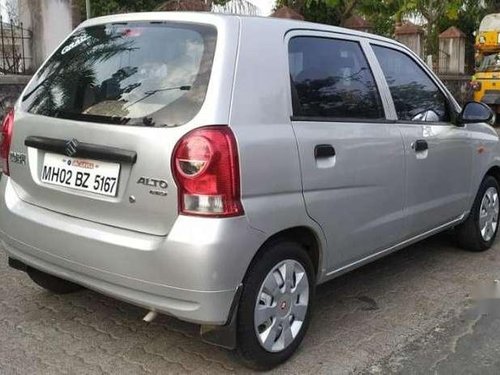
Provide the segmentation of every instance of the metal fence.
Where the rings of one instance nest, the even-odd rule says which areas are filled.
[[[0,61],[0,74],[29,74],[32,69],[31,45],[32,33],[30,30],[23,27],[23,23],[15,24],[12,22],[5,22],[0,16],[0,52],[1,56]]]

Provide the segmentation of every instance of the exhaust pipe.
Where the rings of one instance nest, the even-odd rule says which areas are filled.
[[[157,317],[158,313],[155,311],[150,311],[144,316],[143,321],[150,323]]]

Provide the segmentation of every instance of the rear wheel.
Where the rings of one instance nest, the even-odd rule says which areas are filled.
[[[66,294],[75,292],[84,289],[82,286],[46,273],[36,269],[28,267],[27,272],[29,276],[36,284],[45,289],[55,294]]]
[[[456,228],[458,242],[461,247],[467,250],[476,252],[485,251],[491,247],[496,237],[499,223],[499,187],[496,179],[491,176],[486,176],[482,182],[470,213],[466,221]]]
[[[248,272],[244,282],[244,287],[238,313],[238,353],[247,366],[260,370],[268,370],[287,360],[296,350],[300,344],[307,330],[310,320],[312,301],[314,296],[315,284],[314,269],[311,261],[303,246],[293,242],[284,241],[273,244],[262,250],[261,256],[254,261]]]

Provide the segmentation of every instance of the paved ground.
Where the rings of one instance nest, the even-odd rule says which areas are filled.
[[[487,253],[471,254],[455,248],[449,233],[430,239],[323,285],[319,289],[314,318],[308,335],[296,356],[275,372],[283,374],[382,373],[500,373],[500,322],[496,317],[480,317],[469,310],[471,293],[477,282],[490,282],[500,277],[500,243]],[[62,297],[51,295],[34,285],[23,273],[9,269],[3,252],[0,256],[0,374],[94,374],[223,373],[246,372],[229,352],[202,343],[197,336],[197,327],[163,316],[148,325],[140,320],[146,311],[89,291]]]

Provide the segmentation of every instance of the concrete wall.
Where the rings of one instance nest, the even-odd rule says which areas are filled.
[[[439,41],[439,73],[451,74],[464,74],[465,70],[465,38],[441,38]]]
[[[74,19],[75,14],[73,0],[18,0],[18,6],[20,21],[24,23],[24,27],[32,30],[33,34],[31,45],[31,52],[33,59],[34,69],[38,68],[42,62],[46,59],[59,44],[72,30],[76,23]]]
[[[414,33],[416,34],[406,34],[396,35],[395,39],[408,47],[419,56],[423,58],[423,38],[422,34]]]

